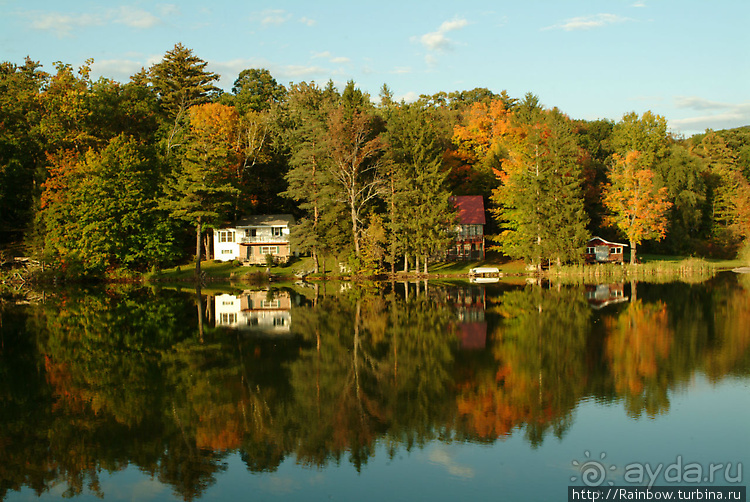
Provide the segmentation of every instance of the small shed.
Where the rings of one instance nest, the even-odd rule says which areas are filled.
[[[594,237],[588,241],[586,250],[585,257],[587,263],[623,263],[624,248],[629,246],[627,244],[608,241],[599,237]]]

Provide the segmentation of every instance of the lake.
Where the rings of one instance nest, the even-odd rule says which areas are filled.
[[[206,287],[199,291],[127,286],[5,293],[0,304],[0,500],[216,500],[568,500],[568,486],[589,487],[664,485],[747,487],[750,467],[750,277],[727,272],[703,283],[632,283],[595,285],[404,282],[362,285],[343,283],[298,284],[257,289]]]

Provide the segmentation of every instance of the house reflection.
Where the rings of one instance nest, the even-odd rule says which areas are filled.
[[[256,331],[271,334],[289,334],[291,330],[291,309],[293,301],[292,295],[286,290],[267,290],[245,291],[238,296],[228,294],[216,295],[215,300],[216,327],[227,327],[244,330]]]
[[[467,350],[484,349],[486,345],[487,331],[487,323],[485,319],[486,295],[484,287],[454,287],[447,290],[447,301],[456,311],[457,315],[456,330],[461,342],[461,348]]]
[[[591,307],[598,310],[610,305],[629,301],[629,295],[625,295],[625,287],[624,283],[616,283],[612,284],[586,285],[586,298]]]

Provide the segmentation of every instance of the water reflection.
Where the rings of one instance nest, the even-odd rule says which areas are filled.
[[[291,332],[291,309],[294,301],[299,302],[300,296],[285,290],[262,289],[264,290],[247,290],[238,295],[230,294],[219,294],[214,296],[213,301],[215,308],[215,322],[216,326],[255,331],[270,334],[287,334]]]
[[[747,379],[750,372],[750,293],[731,275],[702,284],[638,285],[637,295],[629,294],[633,285],[582,286],[440,285],[420,283],[341,288],[336,286],[271,288],[259,291],[206,291],[185,293],[138,288],[56,292],[31,305],[0,304],[0,498],[25,486],[41,494],[63,483],[69,496],[89,491],[103,495],[100,473],[121,471],[131,464],[171,488],[180,499],[195,499],[220,480],[229,455],[238,454],[251,473],[275,472],[286,459],[321,468],[346,462],[361,471],[383,446],[390,456],[438,441],[489,444],[513,436],[523,437],[532,448],[541,448],[549,437],[564,438],[582,401],[610,402],[622,407],[629,416],[664,416],[670,411],[670,396],[701,373],[715,383],[729,376]]]
[[[615,283],[611,284],[586,285],[586,298],[593,309],[600,309],[610,305],[629,301],[630,297],[625,293],[625,283]]]

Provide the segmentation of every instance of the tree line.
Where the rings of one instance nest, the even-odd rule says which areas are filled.
[[[533,264],[580,262],[589,236],[628,240],[633,253],[642,242],[659,252],[707,255],[734,255],[750,232],[750,128],[705,133],[685,139],[670,135],[665,119],[650,112],[625,114],[619,122],[574,120],[555,108],[546,108],[530,93],[520,99],[485,89],[423,95],[415,103],[397,102],[384,84],[377,103],[350,80],[341,91],[330,81],[322,86],[310,81],[280,85],[265,68],[241,71],[229,93],[216,88],[218,78],[193,51],[178,43],[156,64],[133,75],[128,83],[90,78],[92,59],[77,70],[59,61],[51,74],[29,58],[21,65],[5,62],[0,67],[0,241],[7,253],[32,254],[67,274],[102,275],[121,269],[141,271],[173,265],[194,254],[197,268],[208,250],[208,230],[248,214],[293,213],[299,221],[292,236],[300,250],[311,255],[316,273],[324,256],[334,256],[358,270],[379,271],[425,267],[449,246],[455,216],[449,195],[482,195],[492,217],[488,230],[498,251]]]

